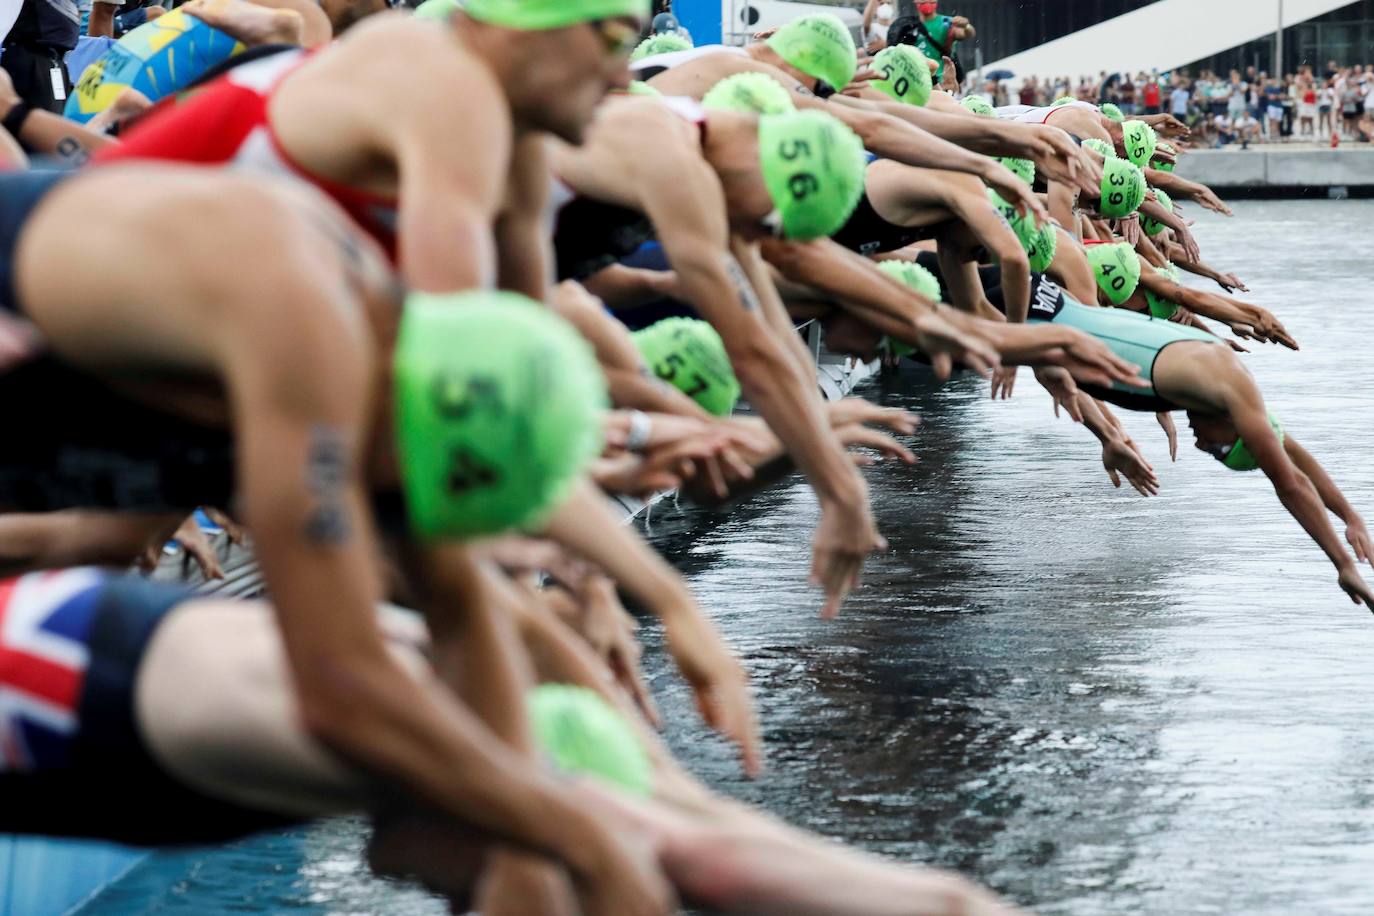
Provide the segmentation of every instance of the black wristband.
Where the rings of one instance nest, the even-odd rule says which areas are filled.
[[[33,109],[27,102],[20,100],[8,111],[0,125],[18,141],[22,126]]]

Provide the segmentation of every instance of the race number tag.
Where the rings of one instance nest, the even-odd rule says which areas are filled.
[[[50,69],[50,75],[52,86],[52,93],[55,101],[65,101],[67,97],[63,75],[60,67],[55,66]]]

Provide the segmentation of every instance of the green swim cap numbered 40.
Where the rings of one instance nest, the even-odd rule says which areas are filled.
[[[883,79],[875,81],[870,85],[896,100],[920,107],[925,106],[931,97],[933,89],[930,70],[925,56],[912,46],[899,44],[886,47],[874,57],[869,68],[883,75]]]
[[[466,0],[463,8],[466,15],[473,20],[508,29],[526,31],[559,29],[603,19],[626,17],[647,21],[651,11],[651,0]]]
[[[730,415],[742,391],[720,336],[710,324],[698,319],[676,317],[662,320],[633,334],[634,341],[641,355],[656,376],[676,387],[709,413],[718,416]]]
[[[863,194],[866,161],[861,141],[845,124],[825,112],[810,110],[760,117],[758,131],[761,173],[775,208],[783,236],[790,239],[805,240],[830,236],[845,225]]]
[[[1142,169],[1148,166],[1155,153],[1158,140],[1156,132],[1149,124],[1139,120],[1130,120],[1123,123],[1123,147],[1130,162]]]
[[[756,72],[743,72],[718,81],[702,98],[704,108],[755,114],[783,114],[795,110],[791,95],[777,80],[765,74]]]
[[[413,532],[426,539],[461,539],[534,525],[558,504],[578,474],[602,449],[602,413],[607,403],[606,382],[589,345],[562,319],[522,295],[507,292],[479,291],[439,295],[413,292],[406,300],[393,360],[395,424],[403,491]]]
[[[788,65],[813,78],[824,80],[836,91],[841,91],[852,81],[857,65],[856,47],[849,31],[838,17],[829,13],[818,13],[798,18],[779,28],[766,42]]]
[[[559,684],[543,684],[528,692],[526,702],[532,732],[544,752],[559,769],[571,774],[587,776],[638,797],[647,797],[651,794],[653,775],[651,762],[642,741],[632,725],[596,692],[588,688]]]
[[[693,48],[692,42],[677,34],[665,33],[650,36],[642,41],[631,54],[630,61],[633,63],[648,57],[663,54],[678,52]]]
[[[1130,244],[1122,242],[1113,244],[1095,244],[1086,246],[1086,255],[1094,271],[1099,287],[1114,305],[1120,305],[1130,298],[1140,283],[1140,259]]]
[[[1238,438],[1230,450],[1222,460],[1223,465],[1234,471],[1251,471],[1259,469],[1258,462],[1242,438]],[[1286,437],[1282,426],[1275,416],[1271,412],[1266,415],[1271,428],[1282,444]]]
[[[988,199],[1012,228],[1027,255],[1031,272],[1044,273],[1052,263],[1057,249],[1057,235],[1054,224],[1048,221],[1037,227],[1032,217],[1018,213],[1015,207],[1009,203],[995,191],[989,189],[987,193]]]
[[[1143,201],[1146,190],[1145,179],[1140,169],[1125,159],[1111,158],[1104,161],[1099,210],[1105,216],[1112,218],[1121,218],[1136,212]]]

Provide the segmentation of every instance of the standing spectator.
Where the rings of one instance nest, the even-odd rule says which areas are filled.
[[[1026,106],[1035,107],[1038,105],[1038,88],[1036,78],[1032,76],[1022,84],[1019,94],[1019,103]]]
[[[865,47],[871,54],[875,54],[886,46],[886,39],[892,24],[896,17],[896,10],[893,0],[867,0],[863,14],[862,25]]]
[[[909,44],[918,48],[928,58],[940,64],[933,78],[937,84],[943,77],[943,57],[949,57],[955,64],[957,77],[962,83],[964,70],[957,51],[957,43],[962,40],[970,40],[976,37],[976,31],[968,19],[962,16],[938,16],[938,0],[920,0],[916,5],[917,17],[900,17],[894,21],[887,40],[889,44]]]
[[[1129,73],[1124,74],[1119,87],[1119,106],[1125,115],[1129,116],[1136,114],[1136,102],[1137,88]]]
[[[1353,140],[1357,135],[1357,125],[1361,114],[1360,109],[1363,98],[1362,88],[1354,80],[1347,76],[1342,82],[1339,98],[1341,109],[1343,133]]]
[[[1276,78],[1264,78],[1260,102],[1265,111],[1266,131],[1268,142],[1278,142],[1282,139],[1284,114],[1283,107],[1283,89]]]
[[[1170,114],[1181,122],[1186,122],[1191,94],[1185,79],[1179,78],[1170,95]]]
[[[1162,92],[1157,75],[1153,75],[1145,84],[1142,96],[1145,114],[1160,114],[1162,110]]]
[[[1298,133],[1300,137],[1316,138],[1317,92],[1315,83],[1312,73],[1305,67],[1300,73],[1297,81],[1298,103]]]
[[[1320,135],[1324,137],[1336,135],[1335,119],[1333,115],[1335,104],[1335,92],[1330,82],[1324,82],[1318,91],[1318,111],[1319,115],[1318,130]]]
[[[4,40],[4,50],[0,65],[10,76],[15,90],[24,105],[61,114],[72,86],[63,61],[65,54],[76,47],[79,35],[79,13],[75,0],[23,0],[22,6],[11,30]]]
[[[1253,111],[1253,107],[1249,103],[1249,86],[1241,77],[1240,72],[1232,69],[1227,87],[1227,114],[1233,123],[1246,111]]]
[[[1295,131],[1298,99],[1298,92],[1295,78],[1292,74],[1285,76],[1281,90],[1282,121],[1281,134],[1285,141],[1292,137]]]

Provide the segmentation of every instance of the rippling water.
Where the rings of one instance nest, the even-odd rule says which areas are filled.
[[[870,565],[865,584],[836,623],[818,621],[819,596],[804,585],[816,508],[810,493],[794,480],[721,517],[696,512],[658,525],[660,543],[745,660],[757,687],[771,770],[754,784],[738,777],[729,750],[699,727],[683,686],[655,647],[647,666],[670,723],[669,740],[687,763],[712,784],[802,825],[896,857],[954,867],[1047,914],[1374,912],[1374,617],[1344,599],[1329,563],[1286,514],[1261,476],[1228,473],[1185,441],[1175,465],[1151,416],[1122,415],[1155,464],[1165,489],[1157,500],[1110,488],[1090,434],[1054,416],[1026,371],[1012,402],[990,404],[984,382],[966,378],[938,388],[916,374],[887,379],[866,394],[922,412],[918,468],[880,467],[868,474],[878,515],[892,550]],[[1258,347],[1248,361],[1284,425],[1323,461],[1358,509],[1374,515],[1374,398],[1369,393],[1374,314],[1361,286],[1367,280],[1374,202],[1242,202],[1233,221],[1200,216],[1197,233],[1210,263],[1238,273],[1304,344],[1300,353]],[[159,857],[96,901],[89,913],[313,910],[334,913],[441,913],[436,900],[359,874],[360,825],[345,820],[244,842],[227,850]]]

